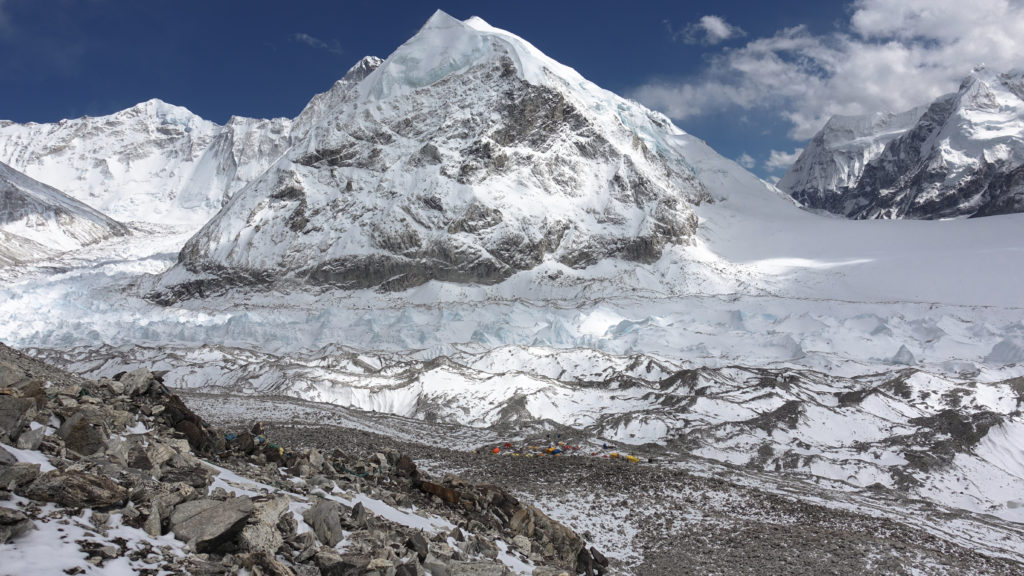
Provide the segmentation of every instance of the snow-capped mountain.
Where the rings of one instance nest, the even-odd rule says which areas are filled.
[[[264,170],[287,146],[290,124],[288,119],[260,120],[234,117],[223,127],[203,119],[184,108],[153,99],[116,113],[100,117],[86,117],[45,124],[0,122],[0,160],[25,173],[119,220],[187,224],[198,227],[219,210],[228,196]]]
[[[15,170],[6,164],[0,163],[0,257],[0,266],[29,261],[60,252],[77,249],[113,236],[123,236],[129,233],[128,229],[120,223],[51,187],[41,183]]]
[[[846,214],[851,210],[845,205],[851,201],[851,189],[855,188],[867,164],[878,157],[888,143],[907,132],[920,118],[928,106],[923,106],[900,113],[879,113],[861,116],[833,116],[808,144],[798,159],[777,184],[779,188],[786,191],[803,205],[839,214]]]
[[[925,108],[917,108],[901,114],[833,118],[813,140],[778,185],[809,208],[820,209],[853,218],[898,218],[931,219],[1024,212],[1024,73],[1018,71],[1002,74],[979,67],[963,81],[957,93],[942,96]]]
[[[296,121],[291,150],[267,172],[233,197],[227,206],[183,248],[180,269],[166,283],[195,285],[185,272],[196,274],[205,285],[299,281],[345,288],[401,289],[433,280],[493,284],[550,259],[570,268],[582,268],[607,258],[644,262],[657,261],[666,245],[688,243],[698,224],[691,207],[709,196],[673,139],[682,133],[664,117],[599,88],[514,35],[495,29],[476,17],[462,22],[439,11],[409,40],[384,61],[365,58],[328,92],[316,97]]]

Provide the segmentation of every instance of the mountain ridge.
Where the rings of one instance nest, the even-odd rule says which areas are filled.
[[[898,115],[878,115],[854,117],[852,122],[861,124],[848,142],[829,142],[836,132],[832,120],[817,134],[778,185],[808,208],[823,210],[856,219],[895,218],[928,219],[987,216],[1024,211],[1024,74],[1020,70],[1002,74],[979,67],[964,79],[957,92],[942,96],[925,107],[916,108]],[[869,118],[892,117],[894,126],[871,124]]]

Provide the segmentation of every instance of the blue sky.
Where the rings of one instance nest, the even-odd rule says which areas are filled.
[[[682,2],[456,2],[290,1],[0,0],[0,118],[23,122],[107,114],[153,97],[183,106],[208,119],[223,123],[232,114],[262,117],[296,115],[313,94],[325,90],[364,54],[386,56],[415,32],[437,7],[461,19],[474,15],[521,36],[601,86],[670,114],[677,124],[764,177],[779,176],[802,145],[830,114],[906,109],[953,89],[974,64],[1012,68],[1024,30],[1021,9],[1007,0],[978,0],[965,9],[952,0],[856,0],[845,2],[723,0]]]

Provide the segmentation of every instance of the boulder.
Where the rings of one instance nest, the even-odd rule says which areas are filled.
[[[36,403],[34,399],[0,395],[0,441],[11,443],[18,438],[22,430],[34,416],[36,409]]]
[[[531,553],[532,545],[530,539],[522,535],[518,535],[513,538],[512,543],[515,548],[521,551],[525,554],[529,555]]]
[[[352,508],[351,517],[356,526],[361,527],[366,527],[368,520],[368,513],[361,501],[359,502]]]
[[[196,488],[204,488],[209,485],[212,480],[212,472],[207,468],[201,465],[178,468],[165,468],[160,475],[160,481],[166,483],[183,483]]]
[[[15,463],[8,466],[0,467],[0,489],[6,490],[17,491],[27,486],[37,479],[40,473],[40,465],[33,463]]]
[[[315,555],[315,562],[320,571],[322,576],[362,576],[366,571],[370,563],[370,559],[364,556],[347,554],[342,555],[332,549],[323,549]]]
[[[37,450],[41,444],[45,436],[45,427],[39,426],[33,429],[31,428],[22,432],[17,440],[17,448],[25,450]]]
[[[420,562],[423,562],[426,558],[429,552],[429,544],[426,538],[420,533],[414,533],[409,537],[405,543],[406,547],[416,552]]]
[[[203,499],[185,502],[176,506],[170,517],[170,529],[178,539],[192,544],[198,552],[212,551],[231,540],[242,530],[253,511],[253,501],[246,495],[221,501],[209,499]]]
[[[103,450],[106,446],[106,436],[99,427],[92,424],[83,412],[79,411],[74,414],[65,421],[58,431],[58,435],[63,439],[68,449],[82,456],[90,456]]]
[[[13,540],[35,528],[34,522],[30,518],[20,511],[9,509],[4,507],[0,507],[0,544],[5,544]]]
[[[319,541],[329,547],[333,547],[344,538],[344,530],[341,523],[341,516],[345,511],[343,506],[336,502],[328,500],[320,500],[303,514],[303,518],[313,529]]]
[[[121,375],[118,381],[122,389],[122,393],[131,396],[136,396],[144,394],[149,391],[151,387],[156,381],[152,373],[144,368],[140,368],[131,372]]]
[[[253,513],[249,520],[249,524],[243,528],[239,539],[241,548],[248,551],[265,553],[273,556],[284,543],[284,539],[277,527],[280,518],[288,509],[290,500],[283,496],[264,501],[255,503]]]
[[[265,551],[258,551],[246,555],[242,560],[242,566],[250,570],[256,567],[260,570],[256,573],[265,576],[296,576],[294,571],[286,565],[276,559],[273,553]]]
[[[42,475],[25,489],[24,495],[31,499],[55,503],[74,508],[109,508],[123,503],[127,497],[127,491],[109,478],[85,472],[72,470],[68,471],[52,470]]]
[[[0,446],[0,466],[7,466],[15,463],[17,460],[12,454]]]
[[[589,551],[585,547],[578,550],[576,561],[576,567],[575,569],[577,574],[582,574],[585,576],[595,576],[593,558]]]

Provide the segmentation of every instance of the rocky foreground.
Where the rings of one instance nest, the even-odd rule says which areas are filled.
[[[945,509],[883,489],[870,493],[837,492],[804,483],[774,482],[771,477],[672,454],[671,449],[649,445],[637,451],[640,462],[575,455],[531,458],[491,452],[499,441],[556,433],[584,444],[570,428],[535,426],[529,430],[460,428],[284,398],[173,392],[161,383],[161,374],[140,369],[93,383],[0,346],[0,574],[200,574],[341,575],[636,574],[925,574],[1023,574],[1024,529],[997,519]]]
[[[276,443],[261,427],[230,431],[213,429],[160,382],[160,375],[142,369],[93,382],[75,377],[0,345],[0,556],[1,574],[92,574],[129,572],[144,574],[388,575],[499,575],[513,572],[552,575],[573,573],[604,574],[610,561],[571,529],[494,484],[472,484],[448,475],[442,482],[419,470],[414,460],[394,449],[376,453],[372,446],[327,450]]]

